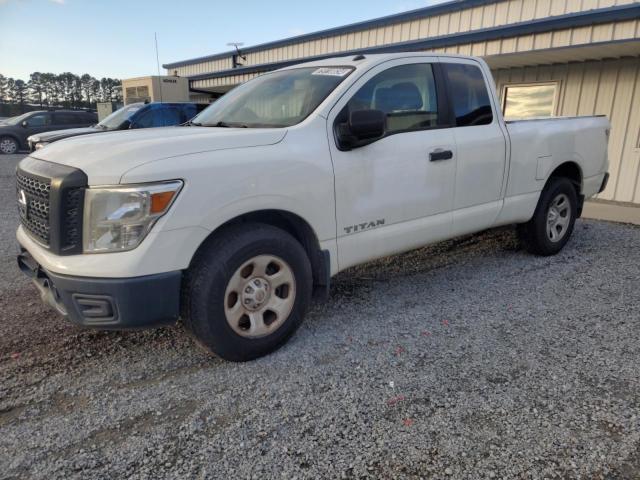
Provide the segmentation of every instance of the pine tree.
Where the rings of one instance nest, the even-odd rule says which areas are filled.
[[[38,103],[42,109],[43,103],[43,95],[44,95],[42,79],[42,74],[39,72],[35,72],[30,75],[30,79],[28,83],[28,88],[30,95],[31,101],[34,103]]]

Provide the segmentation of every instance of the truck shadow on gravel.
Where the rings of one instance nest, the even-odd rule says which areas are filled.
[[[368,290],[372,283],[386,283],[400,277],[407,277],[445,268],[456,264],[460,258],[470,255],[478,256],[489,253],[498,254],[502,252],[515,252],[521,250],[514,227],[504,227],[446,241],[401,254],[377,260],[345,270],[332,279],[330,300],[334,298],[357,295],[359,291]]]
[[[156,347],[193,350],[198,348],[180,322],[174,326],[151,330],[105,331],[80,328],[62,319],[40,302],[35,288],[29,285],[23,288],[7,291],[0,300],[0,308],[4,313],[3,334],[0,338],[0,357],[5,365],[20,359],[24,369],[43,370],[50,374],[60,369],[64,371],[83,364],[87,358],[108,356],[117,351],[141,348],[152,350]],[[472,253],[476,255],[496,251],[514,251],[518,249],[517,241],[512,229],[500,229],[445,242],[366,264],[342,272],[334,278],[328,304],[315,304],[310,314],[317,313],[334,300],[342,300],[369,291],[373,283],[392,281],[396,278],[405,277],[436,270],[455,264],[458,258]]]

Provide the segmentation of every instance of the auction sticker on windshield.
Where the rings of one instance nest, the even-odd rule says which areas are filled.
[[[319,68],[312,73],[312,75],[322,75],[335,76],[342,77],[348,74],[352,70],[348,68],[329,68],[325,67],[323,68]]]

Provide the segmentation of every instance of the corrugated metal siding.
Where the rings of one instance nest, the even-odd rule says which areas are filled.
[[[560,30],[538,34],[526,35],[495,40],[452,46],[442,49],[436,49],[437,52],[455,53],[460,54],[481,56],[496,55],[532,51],[551,48],[559,48],[584,45],[601,42],[634,39],[640,37],[640,20],[630,20],[632,21],[617,22],[601,25]]]
[[[382,26],[334,36],[330,36],[279,47],[248,53],[245,65],[255,65],[330,53],[337,53],[353,49],[377,46],[411,40],[426,39],[442,35],[465,32],[572,13],[633,3],[638,0],[506,0],[503,1],[411,21]],[[545,48],[600,41],[621,36],[625,38],[637,36],[637,22],[621,22],[627,24],[617,27],[612,24],[528,36],[515,43],[505,43],[503,50],[520,51],[532,48]],[[179,75],[186,76],[225,70],[232,67],[232,59],[228,58],[179,67],[168,71],[168,75],[177,70]]]
[[[248,74],[244,74],[221,77],[217,78],[193,81],[191,83],[191,88],[198,89],[203,89],[219,87],[223,87],[234,86],[245,82],[259,75],[261,73],[250,73]]]
[[[229,56],[229,58],[222,59],[189,65],[179,67],[171,69],[167,69],[167,75],[173,75],[176,71],[179,76],[188,76],[219,71],[220,71],[232,68],[232,60]]]
[[[495,71],[494,75],[499,94],[502,94],[503,86],[510,83],[553,80],[560,81],[560,94],[557,114],[562,116],[583,115],[605,115],[613,122],[609,145],[610,172],[611,176],[607,189],[598,197],[603,199],[624,202],[640,203],[640,107],[640,58],[618,59],[546,66],[504,69]]]
[[[433,49],[437,53],[445,53],[482,56],[500,55],[533,51],[541,49],[571,47],[590,44],[595,42],[616,41],[640,38],[640,20],[622,21],[599,26],[604,28],[598,29],[594,27],[584,27],[560,30],[539,34],[529,35],[465,44],[455,45],[444,48]],[[193,88],[209,88],[219,86],[234,85],[255,77],[256,73],[229,76],[216,79],[192,81]],[[284,57],[279,60],[285,60],[291,57]]]
[[[412,40],[425,39],[442,35],[464,32],[516,23],[531,20],[613,6],[634,3],[634,0],[509,0],[473,8],[408,22],[399,23],[333,37],[328,37],[292,45],[265,50],[248,54],[246,63],[251,65],[267,63],[294,58],[301,58],[314,55],[345,51],[357,48],[369,47]],[[556,43],[562,46],[569,44],[588,42],[593,29],[589,27],[576,33],[575,42],[570,32],[557,36]],[[598,41],[598,37],[607,38],[612,36],[611,25],[593,27],[594,41]],[[551,46],[551,33],[543,34],[542,45]],[[527,49],[533,43],[533,35],[526,42],[520,45],[519,50]]]

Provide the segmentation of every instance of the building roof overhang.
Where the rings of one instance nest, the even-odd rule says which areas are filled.
[[[384,26],[467,9],[497,2],[501,0],[454,0],[436,5],[415,9],[409,11],[355,23],[282,39],[241,49],[243,54],[305,42],[329,36],[335,36],[371,28]],[[163,64],[163,68],[169,69],[232,57],[238,52],[231,50],[215,54],[169,63]]]
[[[269,63],[259,64],[188,76],[190,81],[194,81],[265,72],[305,62],[362,54],[387,53],[430,50],[463,44],[507,38],[524,35],[547,32],[571,28],[636,19],[640,18],[640,3],[630,4],[568,14],[506,25],[441,36],[351,50]],[[509,55],[526,55],[525,51]],[[617,42],[603,42],[610,44]]]

